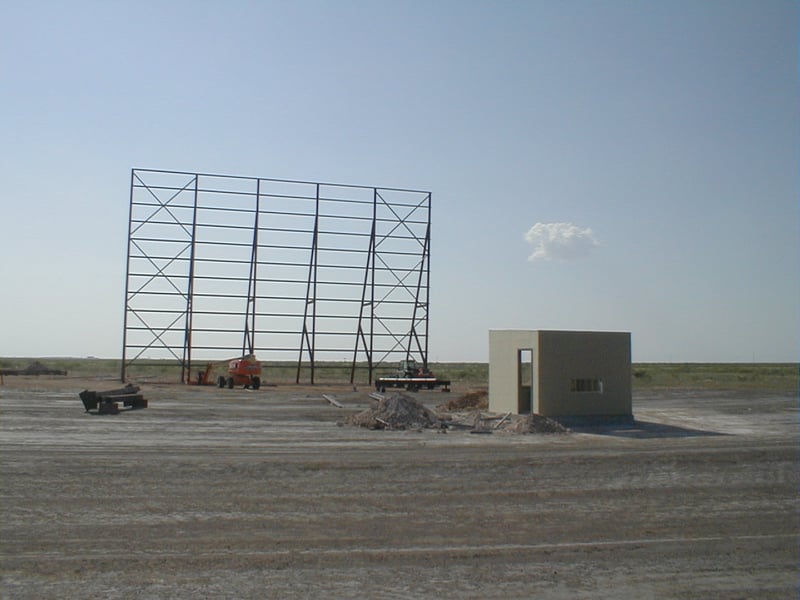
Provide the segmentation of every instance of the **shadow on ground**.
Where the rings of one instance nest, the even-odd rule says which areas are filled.
[[[556,419],[563,425],[567,427],[573,432],[629,438],[643,439],[656,438],[679,438],[716,436],[727,435],[718,432],[632,419],[615,419],[570,418],[566,419]]]

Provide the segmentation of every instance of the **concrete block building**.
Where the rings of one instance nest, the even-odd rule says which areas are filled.
[[[489,410],[496,412],[509,412],[517,414],[534,413],[551,417],[590,416],[632,417],[631,346],[630,332],[608,332],[525,330],[490,330],[489,335]]]

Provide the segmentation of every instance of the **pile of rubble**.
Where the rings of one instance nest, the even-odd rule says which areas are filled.
[[[426,407],[412,396],[401,392],[386,396],[372,395],[373,401],[371,408],[345,418],[342,424],[353,425],[376,430],[412,430],[437,429],[443,433],[449,430],[467,430],[471,433],[535,434],[550,433],[566,433],[570,430],[557,421],[537,414],[524,415],[485,413],[486,391],[471,392],[438,407],[439,414]]]
[[[488,389],[481,389],[465,393],[466,394],[453,398],[446,403],[437,406],[437,410],[448,411],[454,411],[472,409],[488,410]]]
[[[373,407],[344,419],[346,424],[355,425],[371,429],[418,430],[428,428],[442,428],[442,422],[436,414],[409,395],[402,393],[397,393],[375,400]]]
[[[129,384],[125,388],[103,391],[95,391],[85,390],[78,395],[83,403],[86,412],[101,415],[115,415],[120,413],[120,403],[129,410],[141,409],[148,407],[148,402],[140,392],[140,387]]]
[[[443,417],[443,421],[448,428],[459,429],[469,429],[471,433],[507,433],[511,434],[546,433],[566,433],[570,430],[554,419],[535,414],[521,415],[508,413],[507,414],[488,413],[488,390],[480,389],[465,394],[437,407]]]
[[[520,434],[533,433],[568,433],[570,430],[556,420],[536,414],[530,414],[528,415],[511,415],[501,426],[502,430],[507,432]]]
[[[571,431],[556,420],[536,414],[521,415],[508,413],[504,414],[490,413],[483,413],[479,411],[468,413],[454,413],[446,425],[456,428],[466,428],[471,427],[471,433],[534,434],[567,433]]]

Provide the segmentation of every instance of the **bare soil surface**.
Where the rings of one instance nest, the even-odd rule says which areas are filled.
[[[367,392],[335,387],[264,387],[257,391],[141,383],[149,408],[101,416],[84,413],[78,392],[116,388],[119,382],[58,377],[6,377],[0,392],[0,597],[5,598],[533,598],[798,598],[799,488],[797,393],[647,391],[634,396],[634,424],[572,425],[569,434],[494,432],[474,436],[469,429],[373,430],[343,423],[374,405]],[[415,397],[433,410],[444,401],[441,392],[421,392]],[[331,395],[344,406],[338,409],[321,396]]]

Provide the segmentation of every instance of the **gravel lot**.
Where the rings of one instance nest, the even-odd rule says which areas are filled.
[[[472,435],[467,431],[374,431],[336,424],[370,404],[367,392],[335,387],[265,387],[258,391],[158,384],[141,386],[150,408],[109,416],[86,414],[77,393],[118,387],[110,380],[8,377],[0,391],[1,598],[531,598],[798,598],[799,489],[797,393],[648,392],[634,396],[635,425],[574,430],[570,434]],[[433,408],[444,399],[441,392],[420,392],[417,397]],[[330,393],[345,406],[337,409],[321,397]]]

